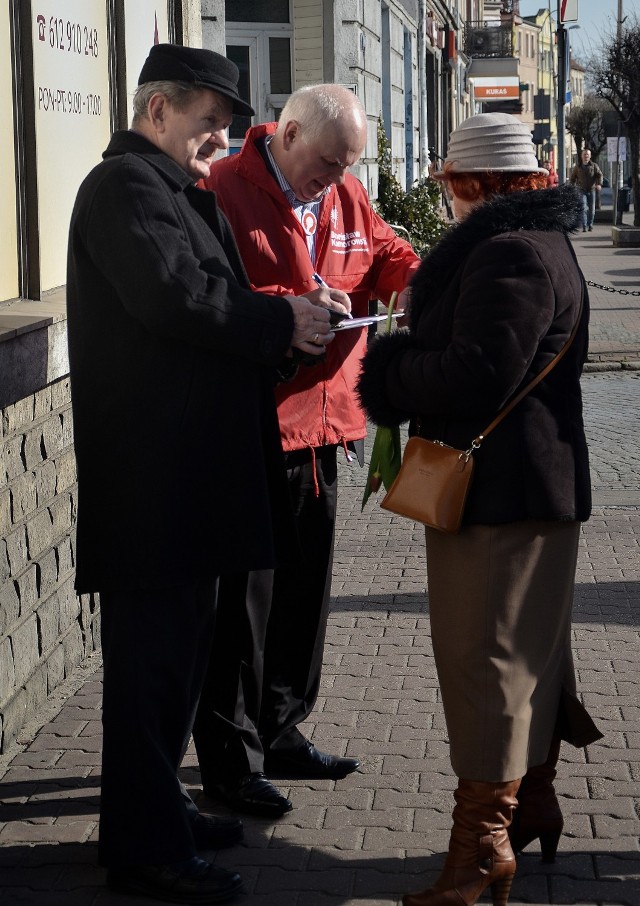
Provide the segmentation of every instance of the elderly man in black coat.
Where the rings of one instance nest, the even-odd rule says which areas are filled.
[[[115,133],[101,162],[81,184],[71,222],[68,267],[68,331],[78,477],[77,591],[100,593],[104,663],[104,736],[99,854],[111,889],[182,903],[214,903],[235,895],[241,883],[237,873],[218,869],[196,855],[197,850],[229,845],[243,835],[240,821],[201,816],[176,775],[189,737],[211,643],[219,574],[224,571],[270,569],[291,545],[291,516],[273,392],[276,371],[295,347],[308,354],[320,354],[332,337],[327,308],[293,297],[280,298],[251,292],[228,224],[212,193],[195,188],[196,181],[207,176],[216,151],[228,147],[225,131],[234,113],[254,113],[238,96],[236,65],[214,52],[160,44],[152,49],[140,75],[131,131]]]

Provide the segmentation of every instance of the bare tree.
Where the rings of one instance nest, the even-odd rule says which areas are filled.
[[[595,86],[595,92],[597,96],[606,100],[614,107],[626,129],[629,141],[634,205],[634,226],[640,226],[640,180],[639,176],[640,156],[640,23],[637,16],[627,16],[619,29],[619,35],[606,41],[590,65]]]
[[[607,141],[604,118],[604,113],[611,108],[608,101],[594,95],[586,95],[582,104],[572,106],[566,117],[566,131],[573,137],[579,162],[581,150],[587,148],[592,151],[593,158],[597,159],[605,146]]]

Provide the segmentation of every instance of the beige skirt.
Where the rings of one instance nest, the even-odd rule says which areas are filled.
[[[546,761],[563,694],[575,699],[575,677],[570,638],[574,585],[580,524],[575,522],[528,521],[501,525],[476,525],[465,528],[457,535],[447,535],[431,529],[426,529],[429,605],[432,640],[449,737],[452,767],[459,778],[480,781],[508,781],[524,776],[528,767]]]

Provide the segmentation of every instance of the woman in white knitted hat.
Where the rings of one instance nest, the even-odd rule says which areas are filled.
[[[581,224],[582,199],[572,186],[547,188],[547,171],[538,166],[528,127],[512,115],[487,113],[468,118],[453,132],[441,179],[450,197],[457,222],[424,261],[413,280],[409,329],[377,339],[366,355],[359,384],[360,398],[373,421],[388,426],[410,421],[410,432],[465,450],[505,404],[555,357],[578,324],[574,340],[559,363],[505,418],[474,454],[475,472],[461,531],[456,536],[426,528],[429,604],[433,645],[449,737],[452,768],[458,777],[450,845],[444,869],[432,888],[403,897],[404,906],[441,906],[455,902],[470,906],[491,886],[494,906],[505,906],[515,872],[515,853],[539,837],[545,861],[553,861],[562,828],[562,817],[552,784],[561,738],[581,747],[601,736],[577,698],[570,642],[570,627],[580,522],[589,518],[591,506],[588,455],[582,419],[580,376],[588,344],[588,297],[568,235]]]

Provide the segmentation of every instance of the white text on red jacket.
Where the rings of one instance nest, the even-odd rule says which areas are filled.
[[[338,254],[346,254],[352,252],[369,252],[369,247],[367,237],[362,235],[360,231],[341,233],[332,231],[330,236],[332,249]]]

